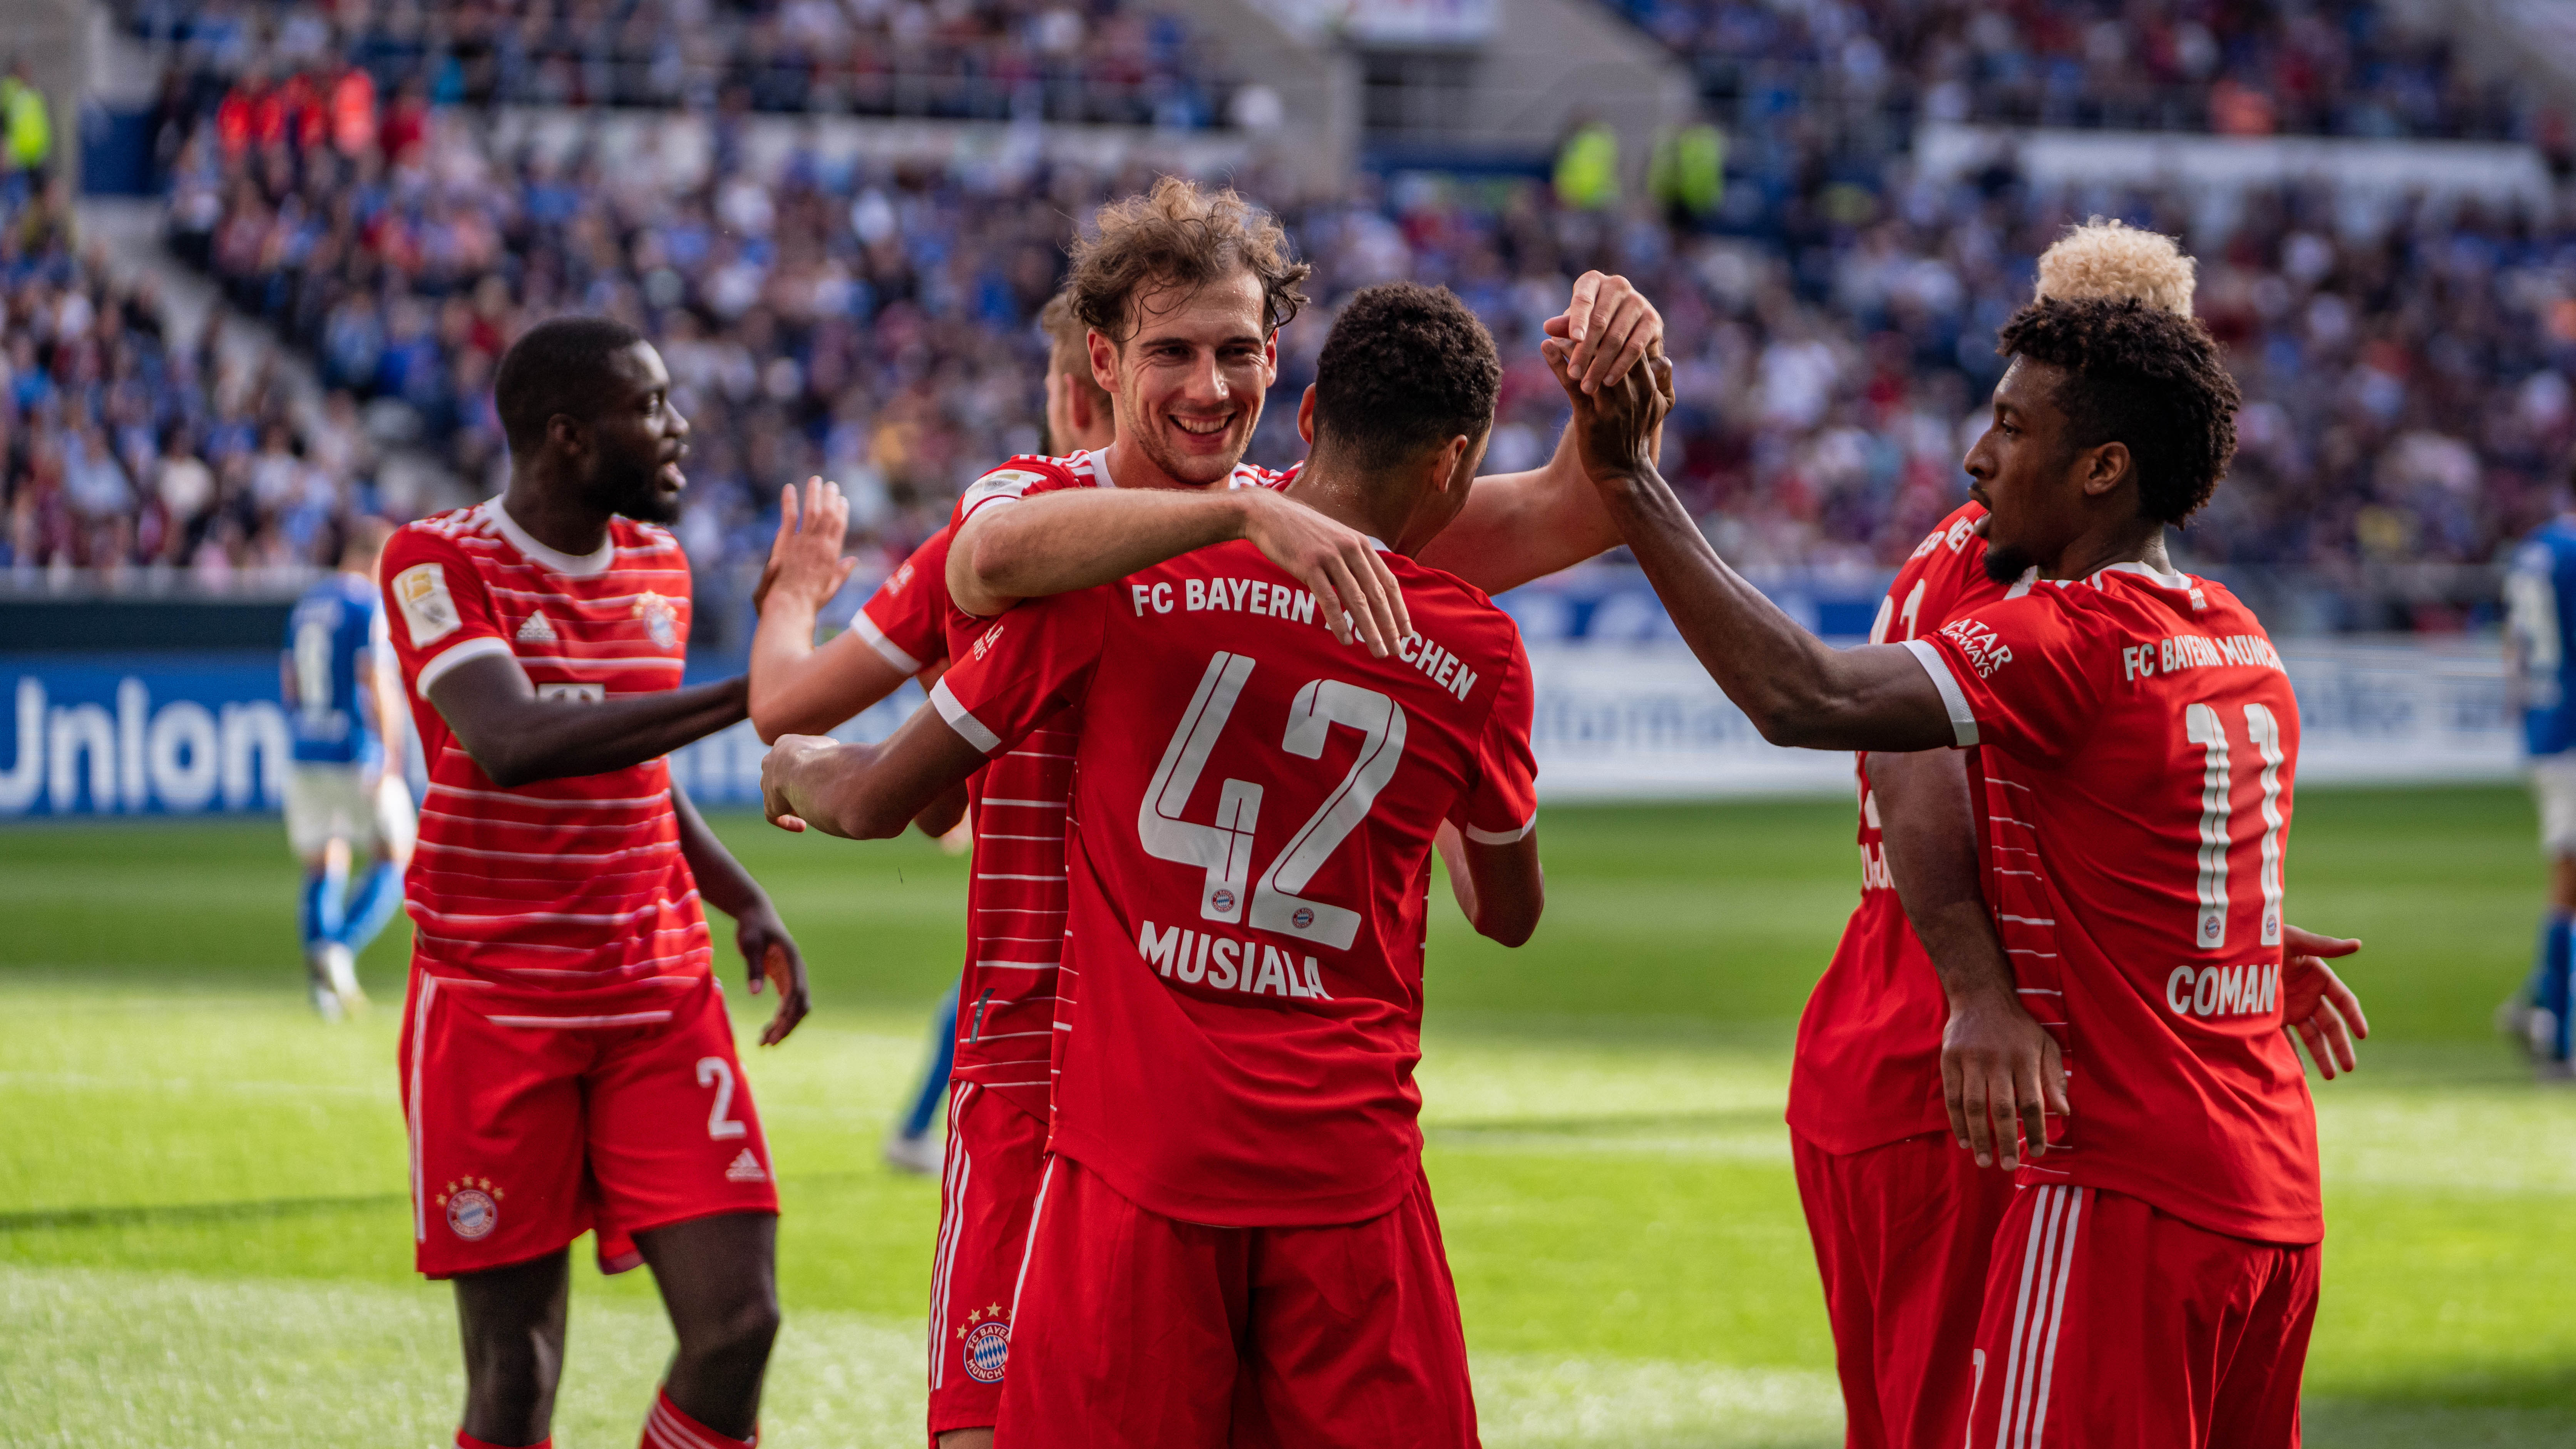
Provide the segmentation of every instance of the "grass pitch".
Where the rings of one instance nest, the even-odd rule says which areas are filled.
[[[447,1291],[411,1275],[392,1010],[327,1030],[303,1010],[293,924],[294,869],[274,821],[32,828],[0,832],[0,1288],[0,1444],[64,1446],[434,1446],[452,1434],[461,1378]],[[1461,1292],[1488,1443],[1830,1446],[1841,1438],[1828,1339],[1779,1119],[1792,1021],[1854,898],[1848,806],[1805,803],[1546,812],[1549,920],[1521,952],[1478,942],[1449,913],[1435,926],[1425,1084],[1431,1171]],[[2537,1091],[2487,1033],[2487,1013],[2525,971],[2540,882],[2527,804],[2514,790],[2303,794],[2290,861],[2292,919],[2369,941],[2350,972],[2376,1028],[2358,1077],[2318,1086],[2331,1221],[2323,1306],[2308,1378],[2314,1445],[2564,1445],[2576,1441],[2576,1279],[2576,1094]],[[737,816],[717,824],[771,889],[813,960],[820,1010],[785,1048],[745,1052],[781,1174],[784,1332],[763,1427],[777,1446],[916,1444],[934,1186],[881,1169],[875,1148],[922,1050],[926,1011],[957,961],[964,867],[916,841],[867,846],[787,837]],[[604,1280],[581,1269],[558,1432],[565,1449],[630,1443],[669,1344],[646,1274]],[[402,993],[400,928],[362,967],[387,1007]],[[747,1026],[767,1005],[733,992]]]

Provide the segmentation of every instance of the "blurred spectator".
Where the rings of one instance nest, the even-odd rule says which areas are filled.
[[[149,282],[126,287],[111,280],[99,256],[77,252],[65,185],[32,188],[21,173],[0,177],[0,412],[0,567],[23,574],[78,566],[112,578],[130,569],[191,570],[204,579],[229,580],[249,569],[284,583],[330,559],[347,520],[366,506],[364,443],[352,437],[319,449],[291,423],[284,390],[272,375],[243,376],[218,362],[212,323],[194,348],[175,345]],[[353,419],[344,396],[338,416]]]
[[[34,84],[23,58],[12,58],[6,76],[0,76],[0,143],[4,143],[11,167],[19,172],[41,174],[49,165],[52,149],[52,124],[45,97]]]

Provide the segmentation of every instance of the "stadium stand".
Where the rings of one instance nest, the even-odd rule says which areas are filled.
[[[5,289],[7,351],[0,355],[0,502],[6,503],[0,565],[23,580],[80,567],[106,579],[184,576],[200,589],[298,582],[335,556],[351,516],[372,509],[369,443],[348,395],[333,397],[313,427],[301,426],[274,370],[247,373],[222,359],[213,320],[194,340],[178,337],[150,282],[120,283],[95,249],[81,248],[63,181],[39,189],[22,173],[0,173],[0,289]]]
[[[1526,466],[1545,454],[1561,405],[1535,362],[1535,327],[1587,265],[1631,274],[1666,308],[1681,372],[1669,470],[1728,554],[1750,568],[1854,580],[1897,561],[1958,496],[1957,459],[1996,374],[1987,339],[2029,290],[2033,258],[2067,225],[2097,211],[2186,236],[2203,263],[2200,309],[2230,346],[2250,403],[2235,484],[2184,544],[2197,565],[2343,578],[2375,565],[2482,564],[2549,509],[2546,460],[2575,434],[2576,217],[2422,200],[2362,209],[2316,187],[2251,192],[2217,230],[2193,197],[2030,182],[2007,157],[1954,179],[1917,174],[1901,154],[1806,170],[1746,221],[1562,207],[1541,180],[1368,176],[1330,193],[1244,178],[1293,225],[1327,307],[1284,339],[1282,379],[1255,460],[1296,457],[1291,415],[1333,299],[1397,275],[1451,285],[1487,318],[1514,364],[1492,466]],[[365,112],[342,84],[379,64],[335,70],[330,27],[299,10],[230,49],[207,35],[254,12],[207,7],[190,24],[202,57],[298,54],[312,79],[289,102],[226,91],[178,118],[167,140],[171,244],[312,355],[328,385],[387,400],[469,480],[492,481],[503,456],[487,386],[498,353],[528,321],[576,306],[624,315],[662,340],[700,427],[686,540],[702,571],[750,568],[777,488],[819,470],[853,492],[858,538],[895,555],[923,536],[977,469],[1035,443],[1041,348],[1029,324],[1058,276],[1071,218],[1144,177],[1057,162],[1009,173],[790,152],[774,170],[747,165],[738,106],[713,118],[714,164],[696,178],[498,143],[478,107],[418,105],[417,75],[390,82],[391,104]],[[2405,92],[2440,104],[2383,108],[2427,135],[2530,131],[2546,113],[2524,96],[2480,90],[2368,6],[2329,7],[2290,21],[2238,5],[2134,7],[2087,29],[2030,12],[1872,6],[1668,6],[1631,12],[1689,54],[1790,61],[1875,47],[1909,86],[1945,66],[2048,68],[2121,28],[2128,54],[2161,54],[2204,30],[2221,58],[2186,80],[2208,86],[2332,41],[2343,111],[2282,110],[2300,125],[2366,129],[2357,97]],[[2451,628],[2466,620],[2454,590],[2432,588],[2319,626]],[[2086,110],[2078,123],[2187,124],[2191,108],[2168,98],[2151,118]],[[359,11],[350,34],[390,24],[396,12]]]
[[[353,69],[394,104],[666,107],[732,105],[760,111],[954,119],[1022,119],[1194,129],[1222,124],[1231,88],[1211,50],[1176,16],[1111,0],[970,0],[933,7],[911,0],[843,5],[826,0],[617,0],[604,4],[475,4],[187,5],[141,0],[125,12],[137,34],[178,44],[196,96],[219,88],[227,105],[292,110],[329,95]]]
[[[2127,4],[1973,3],[1969,0],[1612,0],[1612,4],[1690,64],[1705,97],[1741,121],[1842,106],[1928,120],[2247,135],[2308,134],[2377,138],[2530,139],[2543,118],[2526,96],[2503,81],[2478,79],[2455,63],[2453,41],[2435,28],[2412,28],[2380,2],[2275,5],[2251,0],[2133,0]]]

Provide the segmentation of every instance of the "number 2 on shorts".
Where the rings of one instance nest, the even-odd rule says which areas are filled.
[[[729,1139],[747,1136],[747,1124],[728,1116],[735,1087],[735,1078],[731,1064],[722,1057],[708,1056],[697,1061],[695,1070],[697,1083],[702,1087],[713,1085],[716,1090],[707,1125],[710,1139]]]

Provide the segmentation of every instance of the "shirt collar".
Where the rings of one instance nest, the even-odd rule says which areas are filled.
[[[615,542],[613,531],[597,550],[585,556],[569,555],[539,542],[514,520],[507,511],[501,498],[495,497],[484,506],[505,540],[526,557],[552,572],[573,577],[589,577],[605,573],[614,562]]]

